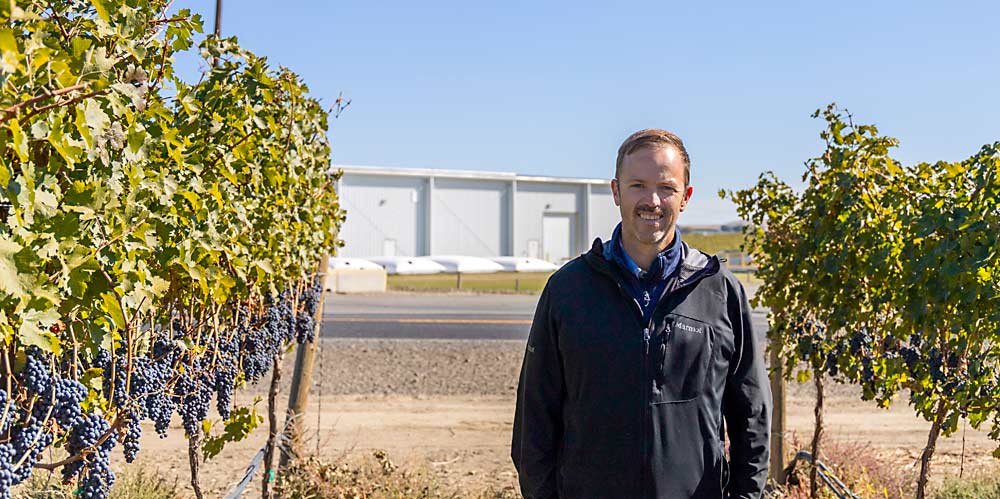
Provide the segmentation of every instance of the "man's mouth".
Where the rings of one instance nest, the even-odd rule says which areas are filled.
[[[653,222],[661,220],[664,215],[650,212],[639,212],[638,214],[639,218],[645,221],[653,221]]]

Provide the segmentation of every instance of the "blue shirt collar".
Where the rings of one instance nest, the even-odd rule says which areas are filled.
[[[680,229],[675,227],[675,236],[671,245],[657,256],[654,260],[649,271],[643,271],[625,251],[621,241],[621,222],[614,229],[611,240],[604,243],[604,255],[609,260],[615,261],[626,271],[633,275],[637,280],[642,281],[648,277],[652,277],[658,280],[666,280],[677,267],[680,261],[681,235]]]

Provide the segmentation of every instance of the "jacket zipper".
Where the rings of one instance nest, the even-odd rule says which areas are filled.
[[[649,378],[649,347],[656,310],[660,307],[661,303],[671,295],[693,283],[701,280],[701,276],[696,274],[672,289],[665,289],[654,306],[648,323],[643,330],[643,341],[644,349],[642,375],[642,413],[640,444],[641,449],[639,467],[640,465],[640,489],[641,497],[647,497],[647,489],[646,462],[648,458],[647,445],[650,439],[647,435],[651,417],[649,403],[650,387],[647,382]],[[618,278],[608,273],[608,277],[612,278],[621,292],[635,304],[639,317],[640,324],[642,324],[643,314],[641,305],[632,295],[625,290]],[[690,278],[697,276],[697,280]]]

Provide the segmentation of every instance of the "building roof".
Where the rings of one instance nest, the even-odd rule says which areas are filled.
[[[500,172],[422,168],[381,167],[371,166],[345,165],[334,165],[333,168],[342,170],[347,173],[371,175],[430,177],[488,180],[494,180],[528,182],[537,182],[571,184],[609,185],[609,179],[601,179],[570,177],[524,175],[511,172]]]

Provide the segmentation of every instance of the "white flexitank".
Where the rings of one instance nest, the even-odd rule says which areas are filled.
[[[421,257],[372,257],[366,259],[383,267],[389,275],[393,275],[398,274],[402,275],[421,274],[435,274],[448,271],[445,267],[427,258]]]
[[[519,257],[495,257],[490,259],[501,265],[505,271],[514,272],[551,272],[557,270],[559,266],[543,260],[533,258]]]
[[[464,256],[450,255],[433,255],[428,258],[441,265],[445,268],[447,272],[472,273],[490,273],[499,272],[504,270],[503,266],[486,258]]]

